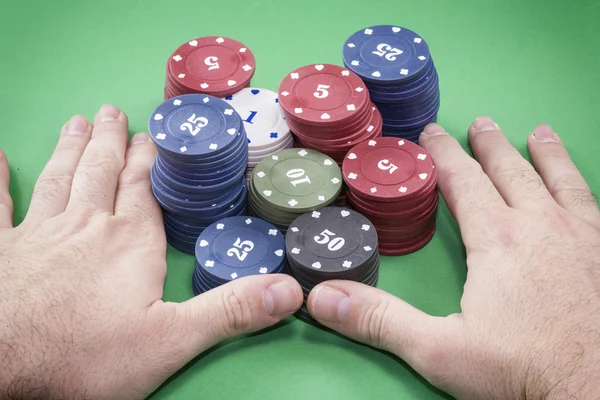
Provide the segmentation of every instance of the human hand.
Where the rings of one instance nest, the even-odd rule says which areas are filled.
[[[310,294],[308,309],[321,323],[350,337],[393,353],[401,357],[433,384],[461,399],[545,399],[599,399],[600,392],[600,213],[595,199],[558,138],[548,126],[538,126],[527,141],[536,170],[510,144],[492,120],[482,116],[469,129],[469,138],[477,162],[467,155],[455,140],[436,124],[428,125],[419,142],[431,154],[438,168],[440,191],[460,227],[467,254],[468,275],[461,303],[461,313],[442,318],[429,316],[397,298],[380,290],[352,282],[330,281],[316,287]]]
[[[226,338],[272,325],[296,311],[302,303],[302,289],[290,276],[278,275],[245,278],[220,287],[180,304],[161,302],[166,271],[166,245],[161,213],[152,195],[149,177],[156,150],[146,134],[136,134],[127,145],[128,123],[125,114],[113,106],[105,106],[100,109],[93,126],[81,116],[75,116],[63,129],[55,152],[37,182],[27,216],[20,226],[12,229],[12,205],[8,189],[9,172],[5,156],[0,150],[0,355],[0,398],[91,399],[143,399],[174,372],[200,353]]]

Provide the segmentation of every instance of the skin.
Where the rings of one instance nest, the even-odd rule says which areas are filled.
[[[79,115],[64,126],[55,152],[36,185],[28,215],[20,226],[12,228],[12,204],[8,190],[8,163],[0,151],[0,355],[0,398],[138,399],[146,396],[191,359],[225,338],[271,326],[299,309],[302,299],[300,286],[289,276],[277,275],[243,278],[179,304],[161,302],[166,266],[166,246],[160,211],[150,191],[149,172],[156,151],[146,134],[137,134],[127,143],[127,116],[113,106],[102,106],[92,125]],[[538,173],[512,148],[490,118],[479,118],[468,132],[478,163],[466,155],[457,142],[437,125],[428,125],[420,141],[437,163],[441,191],[460,227],[467,251],[469,272],[460,313],[443,318],[429,316],[385,292],[352,282],[330,281],[315,288],[309,298],[309,310],[322,323],[346,335],[402,357],[431,382],[461,399],[594,399],[599,368],[600,216],[595,199],[550,127],[538,127],[528,142]]]

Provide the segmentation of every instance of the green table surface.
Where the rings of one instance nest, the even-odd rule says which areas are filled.
[[[72,114],[80,113],[92,118],[100,105],[112,102],[129,113],[132,133],[146,130],[148,116],[162,100],[166,59],[177,46],[195,37],[221,34],[244,42],[257,57],[257,71],[252,85],[276,90],[285,73],[309,63],[341,63],[341,48],[348,35],[369,25],[390,24],[412,28],[427,40],[439,72],[442,98],[439,120],[469,150],[465,132],[475,116],[491,114],[522,153],[527,155],[525,138],[538,123],[550,123],[559,134],[594,191],[600,191],[600,73],[600,3],[595,0],[560,1],[554,0],[417,0],[235,0],[211,1],[98,0],[20,0],[0,3],[0,146],[7,152],[12,170],[11,192],[16,203],[16,223],[25,215],[34,182],[51,154],[61,127]],[[438,391],[398,359],[290,318],[275,329],[226,343],[197,358],[151,396],[154,400],[179,399],[442,399],[450,397]],[[464,251],[457,226],[442,203],[439,210],[437,234],[427,248],[408,256],[382,259],[379,287],[436,316],[457,312],[466,274]],[[194,259],[169,248],[164,300],[183,301],[192,296],[190,281]]]

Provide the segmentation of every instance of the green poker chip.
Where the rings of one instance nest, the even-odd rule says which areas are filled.
[[[293,148],[280,151],[264,158],[254,169],[251,182],[254,193],[259,203],[271,205],[271,212],[281,211],[295,214],[313,211],[324,207],[332,203],[337,197],[341,191],[343,182],[340,168],[331,158],[319,152],[313,150],[300,148]]]

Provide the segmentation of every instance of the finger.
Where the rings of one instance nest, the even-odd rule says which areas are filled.
[[[37,221],[57,215],[65,211],[70,196],[73,177],[78,164],[91,136],[91,125],[85,117],[77,115],[73,117],[62,129],[57,145],[54,152],[40,176],[35,186],[26,221]]]
[[[83,210],[93,213],[99,213],[106,212],[112,214],[114,210],[115,197],[119,176],[124,166],[128,132],[128,123],[126,115],[112,104],[101,107],[95,119],[91,139],[84,152],[74,175],[70,199],[66,210]]]
[[[469,138],[474,155],[484,170],[508,205],[514,208],[539,208],[541,202],[548,204],[555,203],[539,175],[532,166],[509,142],[497,124],[490,117],[481,117],[476,119],[469,129]]]
[[[226,339],[246,333],[254,332],[273,325],[291,315],[298,310],[303,300],[301,288],[297,282],[289,276],[281,274],[274,275],[252,276],[237,280],[204,293],[181,304],[164,304],[157,318],[167,326],[167,339],[157,338],[165,348],[158,349],[160,353],[165,354],[165,360],[159,360],[172,372],[184,365],[203,351]],[[172,316],[165,318],[165,313]]]
[[[483,171],[480,165],[465,152],[457,141],[452,137],[440,126],[436,124],[429,124],[419,138],[419,144],[429,152],[433,159],[438,172],[438,186],[448,207],[460,226],[463,236],[469,234],[469,229],[480,225],[486,221],[492,211],[506,207],[506,204],[490,180]]]
[[[119,178],[115,204],[115,215],[130,218],[134,218],[143,223],[148,223],[157,228],[162,230],[162,215],[159,207],[154,198],[151,187],[150,176],[150,171],[156,155],[156,148],[146,133],[138,133],[132,137],[129,147],[126,154],[125,166]]]
[[[9,189],[10,179],[10,172],[8,162],[5,153],[0,149],[0,229],[13,227],[13,204]]]
[[[308,310],[316,320],[325,326],[353,339],[369,345],[395,354],[404,360],[425,377],[431,379],[434,375],[439,379],[431,362],[440,355],[451,341],[450,337],[455,334],[455,327],[448,319],[429,316],[394,296],[379,289],[351,281],[329,281],[314,287],[308,298]]]
[[[552,128],[546,125],[539,125],[528,138],[529,151],[535,166],[549,191],[559,205],[571,212],[595,223],[600,223],[600,215],[598,204],[585,180],[576,166],[573,162],[558,136],[553,132]]]

